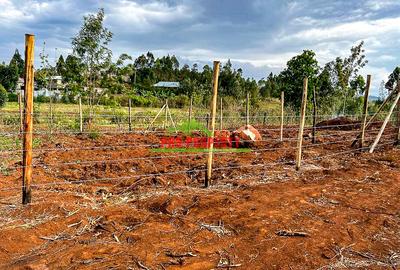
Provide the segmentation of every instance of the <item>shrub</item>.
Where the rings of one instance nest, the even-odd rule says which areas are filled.
[[[8,96],[6,89],[0,84],[0,107],[4,107],[8,99],[7,100]]]

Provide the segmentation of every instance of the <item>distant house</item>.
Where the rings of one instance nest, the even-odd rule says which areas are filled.
[[[168,88],[178,88],[180,87],[180,83],[178,82],[173,82],[161,81],[153,85],[153,87]]]
[[[53,97],[57,99],[61,98],[61,91],[64,87],[64,85],[62,82],[62,77],[60,76],[52,76],[51,75],[48,90],[47,88],[43,88],[39,89],[36,83],[34,83],[34,97],[40,97],[38,96],[49,97]],[[16,93],[19,94],[23,94],[25,85],[24,84],[24,80],[23,78],[19,78],[17,82],[16,89]]]

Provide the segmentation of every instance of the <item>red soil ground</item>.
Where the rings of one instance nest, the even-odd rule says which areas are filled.
[[[202,153],[154,153],[147,144],[158,144],[160,137],[155,135],[111,134],[92,140],[83,135],[72,136],[62,135],[41,138],[44,143],[35,152],[33,202],[27,206],[21,206],[20,188],[21,169],[0,173],[0,269],[346,269],[395,269],[400,266],[400,150],[387,143],[373,154],[350,152],[351,139],[358,133],[346,131],[320,131],[316,146],[312,146],[309,137],[305,138],[302,169],[295,172],[294,165],[296,131],[285,132],[286,142],[266,141],[259,144],[249,153],[218,153],[215,157],[212,187],[208,189],[202,187],[206,156]],[[262,131],[264,139],[280,137],[275,130]],[[385,132],[384,142],[392,141],[394,129]],[[284,236],[292,232],[305,233],[298,236]],[[16,162],[10,162],[10,167],[21,165]]]

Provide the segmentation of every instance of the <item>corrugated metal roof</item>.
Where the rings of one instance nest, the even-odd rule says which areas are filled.
[[[180,83],[178,82],[173,82],[161,81],[157,83],[152,86],[157,87],[174,88],[178,88],[180,87]]]

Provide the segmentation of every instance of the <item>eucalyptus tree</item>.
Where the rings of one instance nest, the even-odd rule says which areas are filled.
[[[84,68],[84,83],[86,86],[84,89],[89,99],[90,104],[98,103],[99,99],[104,93],[107,90],[100,88],[100,84],[102,77],[111,65],[112,52],[108,47],[108,46],[112,39],[113,33],[104,26],[104,20],[105,16],[104,9],[100,9],[96,14],[90,14],[83,17],[83,24],[79,32],[72,40],[72,47],[74,55],[78,57],[83,64]]]

